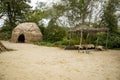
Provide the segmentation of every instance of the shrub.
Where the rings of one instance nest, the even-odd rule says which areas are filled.
[[[0,31],[0,40],[9,40],[11,37],[12,29],[14,28],[11,27],[7,24],[3,26]]]
[[[46,41],[53,42],[60,41],[66,36],[66,32],[64,28],[62,27],[60,27],[56,25],[56,26],[47,27],[44,32],[44,40]]]
[[[11,37],[11,32],[9,31],[0,31],[0,40],[9,40]]]
[[[52,47],[56,46],[52,43],[48,42],[35,42],[36,45],[45,46]]]
[[[120,48],[120,33],[109,33],[108,39],[108,43],[107,44],[108,44],[108,48]],[[100,35],[99,39],[99,43],[97,44],[105,46],[106,45],[106,34],[101,34],[103,35]]]

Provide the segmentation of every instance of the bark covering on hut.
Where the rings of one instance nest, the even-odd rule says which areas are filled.
[[[20,42],[25,43],[23,42],[27,43],[31,43],[37,41],[42,41],[42,35],[41,31],[35,23],[31,23],[30,22],[26,23],[22,23],[17,26],[17,28],[16,26],[12,32],[11,42]]]

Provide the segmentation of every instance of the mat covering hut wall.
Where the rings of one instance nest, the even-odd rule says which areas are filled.
[[[42,41],[42,35],[41,31],[35,23],[27,22],[29,23],[22,23],[18,25],[18,26],[13,29],[12,33],[11,42],[16,42],[14,43],[18,42],[21,42],[30,43],[38,41]]]

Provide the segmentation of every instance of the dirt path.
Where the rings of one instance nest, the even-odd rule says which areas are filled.
[[[5,52],[1,54],[0,55],[0,80],[120,80],[120,51],[114,50],[103,51],[101,52],[91,51],[90,54],[80,53],[79,53],[76,51],[68,51],[61,49],[57,48],[49,47],[38,46],[30,44],[22,44],[16,43],[18,44],[13,43],[5,42],[7,41],[2,41],[4,45],[8,47],[9,48],[15,49],[15,51]]]

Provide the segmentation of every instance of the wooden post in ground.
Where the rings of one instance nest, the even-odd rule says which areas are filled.
[[[81,29],[80,41],[80,45],[78,51],[78,53],[81,47],[82,49],[82,41],[83,35],[83,31]]]
[[[108,46],[108,41],[109,31],[107,31],[107,35],[106,42],[106,50]]]

